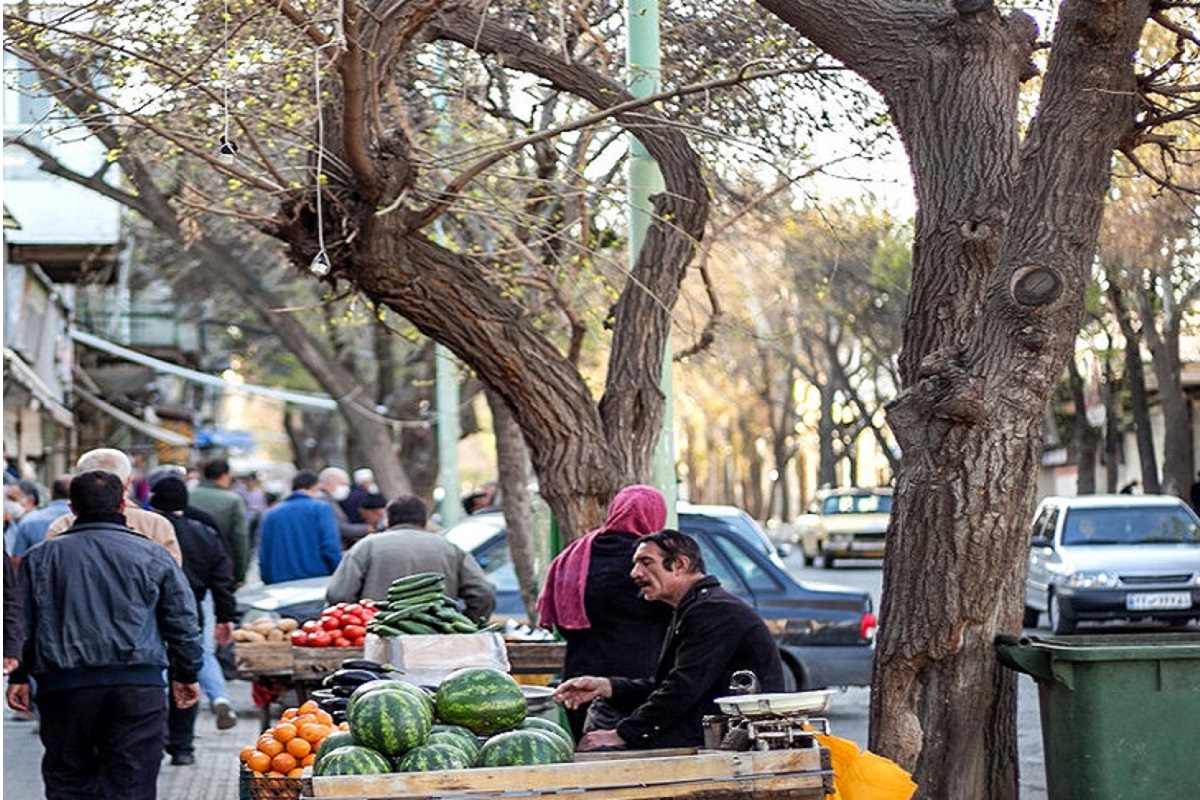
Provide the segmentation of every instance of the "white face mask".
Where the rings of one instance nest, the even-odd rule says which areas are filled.
[[[4,506],[6,516],[13,520],[17,519],[23,515],[25,511],[25,507],[19,502],[12,500],[5,500]]]
[[[345,484],[341,484],[334,488],[331,493],[332,497],[339,502],[346,499],[349,495],[351,490],[349,486]]]

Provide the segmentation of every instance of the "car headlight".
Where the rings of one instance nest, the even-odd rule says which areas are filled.
[[[1102,571],[1082,571],[1073,573],[1067,578],[1066,585],[1071,588],[1092,589],[1115,588],[1119,582],[1117,575],[1113,573]]]

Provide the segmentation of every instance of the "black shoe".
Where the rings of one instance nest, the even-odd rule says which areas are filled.
[[[197,762],[193,753],[179,753],[171,756],[170,764],[173,766],[182,766],[193,765]]]

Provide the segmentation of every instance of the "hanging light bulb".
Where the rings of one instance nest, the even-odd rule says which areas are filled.
[[[324,249],[321,249],[311,262],[310,267],[310,272],[319,277],[323,277],[329,274],[331,270],[331,263]]]
[[[219,146],[218,150],[220,155],[228,161],[232,161],[236,158],[238,150],[238,146],[233,140],[222,134],[219,139]]]

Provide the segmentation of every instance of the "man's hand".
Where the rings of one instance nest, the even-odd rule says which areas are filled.
[[[9,657],[3,657],[3,674],[7,675],[13,672],[18,667],[20,662],[17,658]]]
[[[214,630],[214,636],[216,643],[220,646],[227,646],[232,640],[233,626],[232,622],[216,623]]]
[[[612,695],[612,685],[609,679],[590,676],[579,676],[563,682],[554,692],[553,699],[571,709],[575,709],[588,702],[599,697],[609,699]]]
[[[199,683],[184,683],[173,681],[171,683],[171,689],[173,701],[176,707],[180,709],[190,708],[198,703],[200,698],[200,688]]]
[[[6,698],[9,707],[16,711],[26,713],[32,713],[31,698],[30,688],[29,684],[11,684],[7,687]]]
[[[614,730],[594,730],[584,735],[580,740],[576,748],[577,751],[583,751],[609,749],[624,749],[627,745],[624,739]]]

